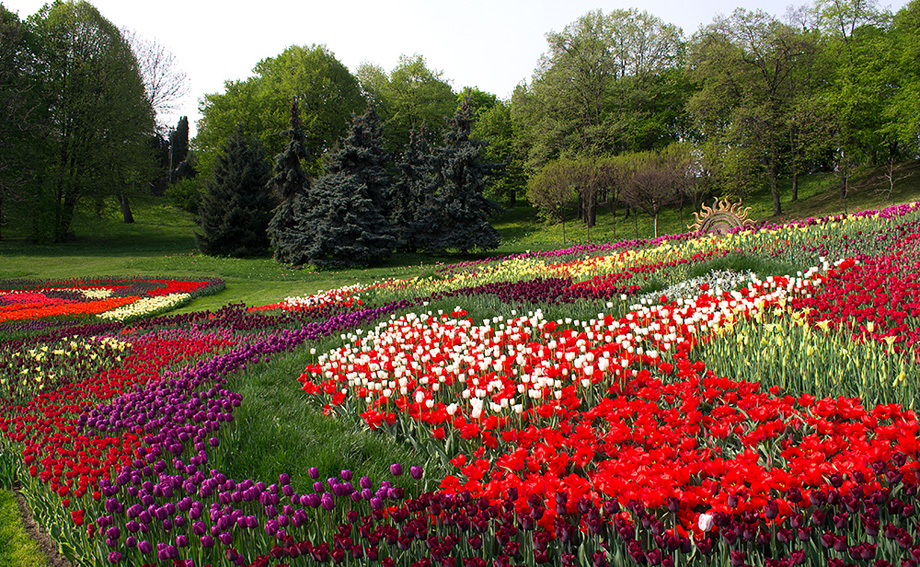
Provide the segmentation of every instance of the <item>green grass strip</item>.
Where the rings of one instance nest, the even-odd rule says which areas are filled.
[[[20,517],[15,494],[7,490],[0,490],[0,567],[45,567],[49,565],[37,543],[29,537]]]

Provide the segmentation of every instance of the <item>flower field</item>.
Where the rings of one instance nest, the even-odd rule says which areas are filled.
[[[229,305],[219,311],[169,315],[171,297],[213,288],[216,282],[177,282],[140,279],[99,282],[21,282],[0,294],[0,484],[20,487],[37,519],[79,565],[383,565],[387,566],[590,565],[914,566],[920,563],[918,424],[920,310],[920,204],[715,235],[686,235],[544,252],[438,267],[422,277],[349,286],[262,306]],[[237,418],[248,402],[242,386],[288,361],[299,361],[282,383],[298,405],[403,446],[413,457],[375,469],[331,468],[316,454],[272,478],[255,478],[234,468],[251,423]]]

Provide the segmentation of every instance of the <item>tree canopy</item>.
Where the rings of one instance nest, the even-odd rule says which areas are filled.
[[[31,184],[29,199],[35,219],[33,233],[38,238],[59,241],[67,239],[77,207],[91,202],[98,209],[105,197],[120,194],[129,183],[147,180],[152,162],[148,140],[155,128],[153,109],[146,94],[137,59],[120,31],[86,1],[59,2],[46,6],[28,21],[34,40],[32,57],[28,71],[40,85],[35,91],[42,108],[33,118],[46,126],[36,154],[39,173]]]
[[[364,111],[366,104],[357,80],[345,66],[323,45],[307,46],[291,46],[277,56],[264,59],[253,68],[254,75],[248,79],[225,82],[225,92],[206,94],[200,106],[202,117],[198,123],[198,130],[194,143],[199,152],[200,167],[205,174],[212,167],[217,151],[239,123],[263,144],[268,154],[273,156],[281,152],[287,141],[283,133],[287,130],[289,104],[293,97],[300,101],[300,117],[303,125],[307,149],[316,159],[331,150],[339,139],[347,130],[352,113]],[[319,162],[304,165],[309,171],[320,172]]]
[[[443,78],[442,72],[429,69],[423,56],[417,54],[413,56],[400,56],[397,66],[388,74],[380,67],[372,64],[363,64],[356,72],[363,90],[374,98],[381,119],[387,148],[393,153],[408,144],[411,130],[424,127],[434,136],[439,136],[447,129],[447,121],[453,114],[457,106],[456,95],[450,86]]]

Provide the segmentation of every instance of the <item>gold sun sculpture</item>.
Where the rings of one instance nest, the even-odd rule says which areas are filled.
[[[743,202],[731,203],[725,198],[720,201],[717,197],[712,208],[702,203],[702,213],[693,212],[696,219],[695,223],[687,226],[691,231],[703,233],[720,233],[732,229],[753,224],[752,220],[747,217],[752,207],[741,208]]]

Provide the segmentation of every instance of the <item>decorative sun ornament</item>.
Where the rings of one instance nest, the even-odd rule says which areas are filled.
[[[697,222],[687,226],[691,231],[705,233],[720,233],[731,229],[753,224],[752,220],[747,217],[752,207],[741,208],[742,204],[740,200],[736,203],[730,203],[726,198],[720,201],[717,197],[712,208],[702,203],[702,213],[693,212]]]

